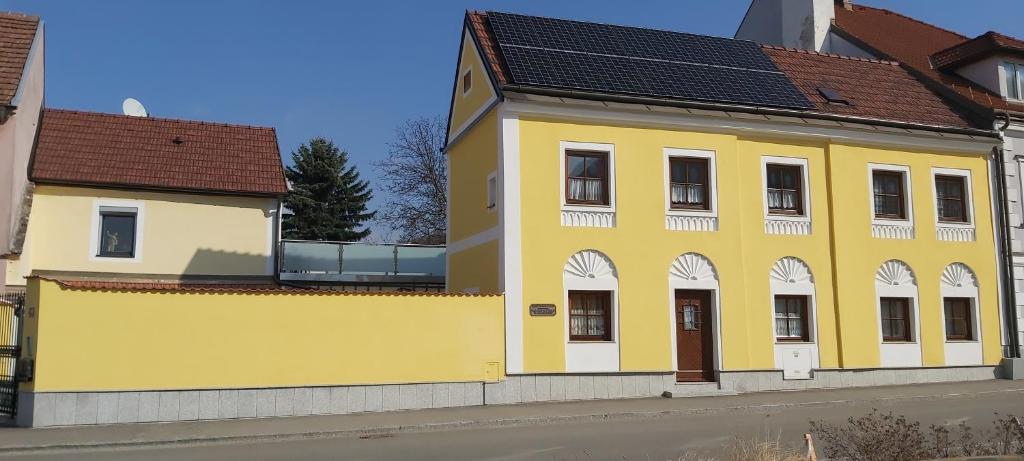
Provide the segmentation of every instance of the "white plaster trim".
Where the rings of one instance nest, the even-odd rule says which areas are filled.
[[[972,178],[970,170],[932,167],[931,171],[933,204],[936,204],[934,217],[936,228],[936,239],[944,241],[972,241],[976,240],[975,208],[973,200]],[[936,175],[953,176],[959,176],[965,178],[965,198],[964,203],[967,208],[968,223],[956,223],[940,222],[938,218],[937,203]]]
[[[875,273],[875,314],[877,339],[879,346],[881,367],[914,367],[922,365],[922,347],[920,338],[920,311],[919,294],[916,277],[909,265],[902,261],[896,260],[890,260],[883,263]],[[883,341],[880,304],[882,297],[889,298],[906,298],[910,300],[910,318],[912,333],[912,340],[908,342],[887,342]]]
[[[603,227],[607,228],[615,226],[616,197],[615,184],[615,148],[613,144],[569,141],[561,141],[559,147],[559,184],[561,212],[561,225],[579,227]],[[608,206],[594,205],[575,205],[567,204],[565,195],[566,173],[566,150],[594,151],[607,153],[608,161]]]
[[[675,294],[676,290],[694,290],[709,291],[711,296],[711,306],[714,310],[712,320],[715,371],[723,371],[722,353],[721,314],[721,293],[719,285],[717,270],[706,256],[696,253],[687,253],[675,259],[669,269],[668,312],[669,316],[669,333],[671,348],[671,360],[668,369],[676,370],[678,366],[678,355],[675,305],[676,299]],[[687,257],[696,257],[706,264],[709,271],[702,275],[683,277],[678,269],[679,265],[685,265]]]
[[[811,207],[808,162],[807,158],[763,155],[761,159],[761,173],[762,185],[761,190],[765,227],[766,234],[791,235],[809,235],[811,231]],[[770,214],[767,201],[767,174],[766,169],[769,164],[795,165],[800,167],[802,183],[801,187],[803,210],[803,214],[798,216],[791,216]]]
[[[269,275],[273,276],[276,272],[274,255],[276,251],[278,234],[275,224],[279,215],[280,203],[279,199],[272,199],[272,206],[268,207],[265,211],[267,218],[267,259],[265,275]]]
[[[90,231],[90,241],[88,259],[92,261],[134,263],[140,263],[143,258],[145,221],[144,202],[136,200],[129,200],[98,198],[93,201]],[[100,210],[105,207],[120,208],[134,208],[136,212],[135,246],[133,258],[102,257],[98,255],[100,240]]]
[[[774,344],[775,369],[784,370],[784,357],[788,354],[798,353],[810,355],[810,363],[812,369],[820,368],[818,338],[816,291],[812,272],[803,260],[793,257],[785,257],[774,263],[769,275],[770,287],[770,294],[768,302],[770,317],[769,327]],[[789,342],[777,340],[775,322],[775,295],[803,295],[809,298],[807,324],[809,330],[809,342]],[[786,379],[810,379],[814,376],[810,373],[805,376],[786,376]],[[791,266],[797,263],[803,269],[781,270],[786,266]]]
[[[583,250],[569,257],[563,271],[563,330],[565,337],[565,372],[616,372],[620,370],[620,364],[618,279],[614,264],[607,256],[597,250]],[[575,290],[612,291],[612,311],[611,315],[612,341],[579,342],[569,340],[569,305],[568,292]],[[580,267],[578,262],[589,261],[588,267]],[[585,269],[586,274],[581,276],[579,269]]]
[[[499,176],[503,178],[502,187],[499,220],[501,230],[500,259],[501,276],[499,289],[505,293],[505,310],[506,372],[510,374],[522,373],[524,369],[524,349],[523,338],[524,318],[522,284],[522,254],[520,190],[521,186],[520,167],[520,149],[519,118],[514,114],[509,114],[502,111],[500,115],[499,137],[500,149]]]
[[[802,119],[785,117],[767,117],[763,120],[733,117],[724,112],[713,115],[698,115],[682,109],[634,104],[596,105],[583,105],[567,103],[547,103],[531,101],[507,101],[503,105],[507,111],[519,114],[543,115],[584,122],[609,123],[620,125],[675,129],[686,128],[694,131],[750,135],[754,134],[778,136],[789,139],[811,139],[816,142],[856,143],[865,145],[895,148],[913,148],[925,150],[976,154],[987,152],[1000,143],[997,139],[928,132],[918,130],[897,132],[879,129],[871,125],[822,121],[806,122]]]
[[[464,132],[486,114],[498,98],[498,96],[489,78],[485,78],[486,84],[489,94],[487,100],[457,128],[450,132],[448,137],[449,143],[446,148],[450,147],[458,140]],[[478,52],[478,45],[470,32],[467,28],[464,32],[463,43],[472,44],[469,47],[472,54],[476,57],[477,61],[482,67],[486,65]],[[473,88],[478,87],[476,82],[477,78],[474,76]],[[461,86],[461,81],[456,81],[456,87]],[[462,72],[459,72],[457,79],[462,76]],[[464,94],[459,98],[467,96]]]
[[[872,225],[871,231],[874,238],[889,239],[913,239],[915,235],[915,230],[911,173],[909,166],[869,163],[867,176],[868,184],[869,211]],[[873,175],[874,171],[889,171],[902,173],[902,186],[904,193],[904,210],[906,215],[906,219],[889,219],[876,217],[874,205],[874,192]]]
[[[501,238],[501,226],[495,226],[460,240],[448,244],[447,249],[447,255],[455,254],[470,248],[478,246],[497,239]]]
[[[980,298],[976,275],[970,267],[962,263],[952,263],[945,268],[940,279],[940,295],[941,331],[943,335],[945,360],[946,366],[961,365],[983,365],[982,331],[980,327],[979,302]],[[972,340],[963,341],[951,340],[946,339],[945,297],[970,298],[972,334]]]
[[[718,208],[716,151],[665,147],[663,151],[664,157],[663,165],[664,171],[663,185],[666,215],[666,229],[684,231],[718,231]],[[710,202],[709,210],[692,210],[672,209],[671,204],[671,192],[670,188],[671,174],[670,162],[671,158],[700,158],[707,159],[708,169],[708,184],[706,193]]]

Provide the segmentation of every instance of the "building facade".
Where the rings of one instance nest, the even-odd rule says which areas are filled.
[[[857,5],[848,0],[789,0],[781,2],[754,0],[736,34],[736,38],[811,50],[898,61],[910,73],[957,108],[1000,133],[1002,143],[992,156],[994,179],[998,186],[999,251],[1003,259],[1001,291],[1004,297],[1006,325],[1003,341],[1005,356],[1020,358],[1024,336],[1024,232],[1021,178],[1023,158],[1019,152],[1024,141],[1024,40],[991,31],[972,38],[889,10]]]
[[[894,63],[751,45],[746,42],[498,13],[467,13],[452,104],[447,152],[450,165],[449,290],[502,290],[506,297],[506,388],[510,401],[557,400],[556,386],[614,386],[633,378],[676,394],[991,378],[1000,359],[1000,317],[989,155],[998,141],[990,131],[977,129]],[[775,97],[793,88],[810,103],[802,109],[770,108],[777,100],[748,103],[722,85],[744,86],[743,81],[715,80],[710,97],[678,97],[656,80],[686,82],[687,52],[734,47],[769,60],[771,72],[786,80],[755,97]],[[614,46],[625,35],[634,43],[682,44],[675,56],[653,57]],[[632,89],[608,79],[601,67],[623,69],[617,76],[643,83]],[[644,61],[657,58],[679,65],[644,74]],[[556,30],[566,30],[590,42],[562,41]],[[870,76],[874,86],[861,85],[855,76]],[[736,64],[702,61],[709,68]]]

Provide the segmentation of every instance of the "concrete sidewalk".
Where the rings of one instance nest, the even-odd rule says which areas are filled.
[[[777,410],[788,407],[828,407],[838,405],[860,405],[867,409],[886,401],[915,399],[969,398],[973,395],[1007,394],[1007,398],[1020,399],[1024,394],[1024,381],[991,380],[966,383],[945,383],[881,387],[757,393],[728,396],[667,399],[655,398],[489,406],[379,413],[166,423],[147,423],[56,428],[0,428],[0,452],[16,452],[97,447],[107,448],[185,444],[238,443],[271,440],[289,440],[334,437],[372,437],[387,434],[452,430],[472,428],[648,418],[740,410]]]

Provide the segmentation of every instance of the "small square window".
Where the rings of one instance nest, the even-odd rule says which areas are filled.
[[[612,341],[612,291],[570,291],[568,295],[569,305],[569,336],[571,341]]]
[[[462,84],[463,94],[467,94],[472,88],[472,69],[467,69],[464,73],[462,77]]]
[[[1006,90],[1006,98],[1019,100],[1024,98],[1024,88],[1021,87],[1024,85],[1024,65],[1006,62],[1003,65],[1003,77]]]
[[[766,164],[766,178],[767,188],[766,192],[769,214],[802,216],[804,212],[802,174],[801,166],[794,165]]]
[[[964,176],[946,175],[936,175],[935,178],[937,215],[940,222],[961,223],[968,223],[968,199]]]
[[[906,206],[905,181],[903,173],[896,171],[875,170],[872,175],[873,181],[873,192],[875,217],[883,219],[907,219]]]
[[[590,205],[598,205],[605,206],[609,205],[609,175],[608,154],[604,152],[582,151],[566,151],[566,172],[565,199],[567,204]]]
[[[673,209],[710,210],[708,158],[681,157],[671,157],[669,161],[670,175],[670,207]]]
[[[492,209],[496,207],[497,184],[496,175],[492,175],[487,178],[487,208]]]
[[[117,210],[106,210],[100,209],[100,232],[97,256],[113,258],[134,258],[136,250],[136,235],[137,211]]]

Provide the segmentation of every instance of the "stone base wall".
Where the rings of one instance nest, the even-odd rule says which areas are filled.
[[[719,383],[704,383],[697,393],[688,394],[694,385],[676,383],[674,373],[629,373],[510,375],[503,381],[491,383],[477,382],[257,389],[115,392],[19,393],[17,425],[30,427],[148,422],[159,422],[337,414],[558,401],[657,397],[669,392],[676,395],[710,395],[704,387],[710,384],[719,389],[721,394],[770,391],[853,387],[984,380],[1002,378],[1001,368],[992,366],[896,368],[882,369],[837,369],[815,370],[812,379],[784,380],[781,370],[732,371],[718,372]]]
[[[298,416],[473,406],[484,405],[484,384],[479,382],[448,383],[254,389],[172,391],[42,393],[20,392],[16,425],[27,427],[147,422],[163,422],[287,416]]]

